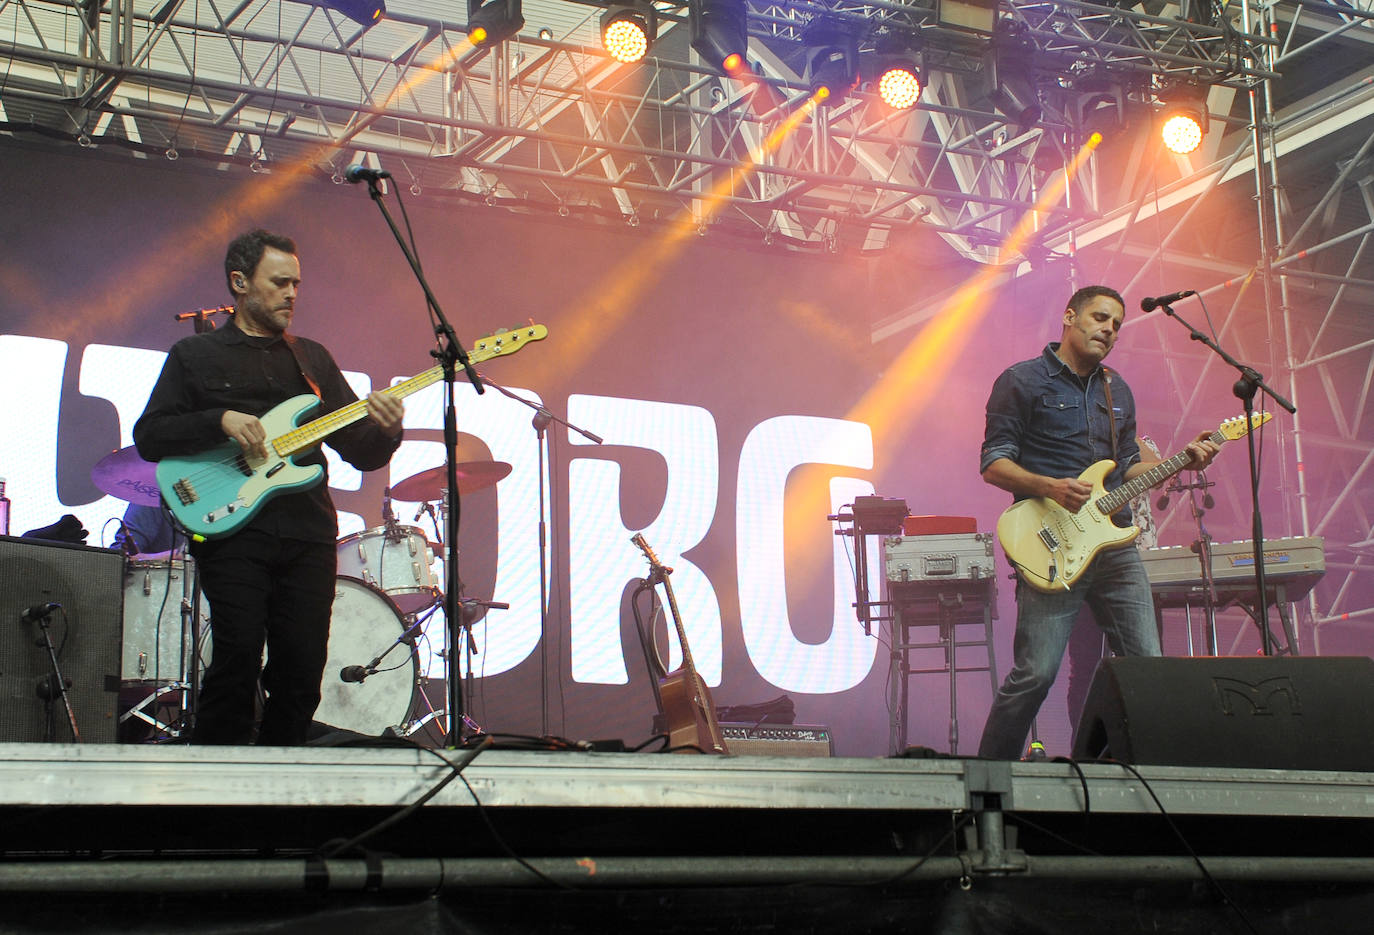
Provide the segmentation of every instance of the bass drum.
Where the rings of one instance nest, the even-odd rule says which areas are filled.
[[[379,737],[387,728],[403,728],[411,710],[413,694],[419,679],[419,664],[413,645],[395,642],[406,632],[406,620],[393,602],[383,592],[356,578],[341,576],[336,579],[336,592],[331,619],[327,660],[321,687],[321,701],[314,720],[336,728]],[[340,673],[349,666],[365,666],[384,653],[375,673],[358,682],[345,682]]]

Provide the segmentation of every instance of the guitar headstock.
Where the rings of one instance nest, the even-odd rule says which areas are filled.
[[[1227,440],[1237,440],[1270,420],[1273,416],[1266,411],[1252,413],[1247,424],[1247,419],[1243,414],[1221,422],[1218,432]]]
[[[546,326],[532,323],[523,327],[495,332],[477,339],[470,355],[471,362],[475,363],[515,353],[528,343],[541,340],[547,337],[548,331]]]
[[[630,541],[640,549],[651,566],[656,566],[661,564],[658,560],[654,552],[645,539],[642,533],[637,533],[632,536]]]

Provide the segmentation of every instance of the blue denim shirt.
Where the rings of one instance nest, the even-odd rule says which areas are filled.
[[[987,403],[985,434],[981,452],[980,473],[999,458],[1008,458],[1030,472],[1051,477],[1076,477],[1098,460],[1115,459],[1117,466],[1104,481],[1107,491],[1124,484],[1125,470],[1140,460],[1133,393],[1117,373],[1110,372],[1117,444],[1114,457],[1103,384],[1106,369],[1100,366],[1085,379],[1079,376],[1057,356],[1058,342],[1048,344],[1040,356],[1010,366],[995,381]]]

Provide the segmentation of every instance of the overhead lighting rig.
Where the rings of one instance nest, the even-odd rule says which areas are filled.
[[[727,74],[735,74],[744,68],[747,51],[747,10],[744,0],[688,0],[689,41],[692,47],[709,67]]]
[[[877,93],[884,103],[896,110],[912,108],[918,102],[925,85],[925,76],[921,56],[917,47],[920,40],[914,36],[902,36],[886,33],[876,38],[873,52],[861,53],[860,62],[861,77],[867,89]]]
[[[522,10],[522,0],[490,0],[484,4],[481,0],[468,0],[468,23],[467,34],[470,42],[477,47],[489,47],[510,38],[518,33],[525,23]]]
[[[600,16],[600,30],[603,47],[612,58],[624,63],[633,63],[642,60],[652,46],[657,34],[658,24],[657,12],[651,3],[618,4],[610,7]]]
[[[360,24],[365,27],[370,27],[383,18],[387,12],[384,0],[320,0],[320,5],[326,9],[331,9]],[[167,9],[171,7],[170,3],[162,9]],[[162,10],[159,10],[157,15],[162,15]]]
[[[814,99],[830,107],[839,103],[858,85],[860,73],[859,67],[858,40],[852,30],[838,23],[819,18],[812,21],[802,33],[802,42],[806,49],[804,75]]]
[[[1163,106],[1159,113],[1159,125],[1163,143],[1172,153],[1186,155],[1198,149],[1208,129],[1209,118],[1206,104],[1207,88],[1193,84],[1179,84],[1158,93]]]

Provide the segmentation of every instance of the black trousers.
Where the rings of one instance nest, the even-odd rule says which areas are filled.
[[[337,556],[334,542],[311,542],[279,537],[247,528],[225,539],[194,544],[192,548],[210,610],[212,642],[211,663],[206,671],[197,705],[193,744],[246,744],[252,742],[259,679],[266,697],[256,742],[268,745],[304,744],[320,695],[335,588]],[[263,650],[267,650],[267,665],[263,666]]]

